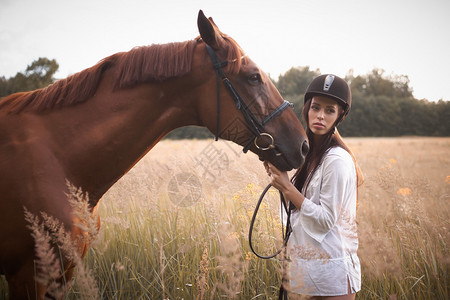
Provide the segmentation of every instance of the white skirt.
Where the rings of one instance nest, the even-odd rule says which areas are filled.
[[[357,255],[352,255],[342,258],[309,260],[298,258],[291,258],[292,260],[289,264],[289,279],[290,287],[287,288],[290,292],[304,295],[319,296],[336,296],[348,294],[348,282],[350,286],[351,293],[355,293],[361,290],[361,269],[359,259]]]

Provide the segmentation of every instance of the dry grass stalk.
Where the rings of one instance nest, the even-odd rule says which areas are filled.
[[[87,245],[91,245],[95,241],[98,236],[99,232],[99,228],[98,221],[95,215],[93,215],[93,209],[89,203],[89,197],[87,193],[86,194],[82,192],[81,188],[77,188],[68,181],[66,182],[69,191],[70,192],[66,194],[69,202],[72,208],[74,217],[76,217],[76,221],[74,225],[80,229],[85,233],[81,236],[83,243],[84,241]]]
[[[199,292],[199,293],[196,298],[197,300],[201,300],[205,299],[205,294],[209,289],[208,281],[209,275],[209,267],[208,269],[209,261],[209,260],[207,244],[205,241],[204,245],[204,249],[200,263],[200,272],[197,276],[196,279]]]
[[[242,283],[244,280],[248,262],[243,260],[241,246],[233,226],[228,223],[218,228],[219,240],[219,244],[222,255],[216,257],[218,264],[217,269],[221,271],[225,282],[219,282],[215,284],[212,295],[216,289],[223,291],[229,299],[236,299],[241,292]]]
[[[52,239],[49,233],[45,228],[45,224],[40,222],[39,218],[31,213],[24,207],[25,220],[29,223],[28,227],[31,231],[31,234],[35,242],[35,251],[36,255],[35,266],[35,281],[48,287],[48,294],[58,299],[64,295],[65,289],[60,281],[62,276],[63,276],[60,261],[55,252],[52,243]]]
[[[70,283],[66,282],[65,275],[63,270],[75,266],[77,269],[77,285],[80,291],[79,299],[99,299],[99,291],[97,287],[91,271],[84,265],[83,260],[80,254],[85,250],[86,244],[92,243],[96,238],[98,234],[98,224],[92,219],[92,214],[87,195],[82,194],[81,190],[74,187],[68,182],[69,193],[67,195],[69,201],[73,209],[74,214],[79,221],[74,225],[81,229],[81,235],[75,236],[66,230],[64,226],[58,219],[41,211],[41,217],[35,216],[24,207],[25,220],[29,223],[29,227],[32,232],[32,236],[35,242],[36,252],[36,281],[48,286],[48,294],[58,299],[63,297]],[[55,252],[56,248],[61,256],[58,257]]]
[[[164,277],[165,269],[164,261],[165,259],[163,247],[163,246],[162,242],[160,245],[159,252],[159,257],[160,269],[161,279],[162,297],[164,299],[169,299],[165,297],[166,293],[165,288],[165,281]]]

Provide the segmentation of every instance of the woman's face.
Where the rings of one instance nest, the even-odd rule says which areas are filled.
[[[311,101],[310,108],[308,112],[309,127],[313,134],[321,136],[326,134],[333,128],[336,121],[340,113],[340,108],[336,101],[329,97],[323,96],[314,96]]]

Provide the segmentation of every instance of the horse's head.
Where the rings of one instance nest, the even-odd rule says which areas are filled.
[[[196,48],[193,65],[193,72],[199,72],[198,76],[207,80],[200,84],[202,96],[207,101],[201,101],[199,109],[204,125],[219,137],[225,139],[230,140],[244,147],[244,151],[249,150],[259,155],[261,160],[268,160],[281,170],[285,171],[300,167],[303,163],[308,150],[307,138],[303,127],[291,108],[288,102],[283,99],[270,79],[252,60],[248,58],[236,42],[228,36],[220,32],[211,18],[207,19],[201,10],[198,16],[198,26],[201,38],[201,42]]]

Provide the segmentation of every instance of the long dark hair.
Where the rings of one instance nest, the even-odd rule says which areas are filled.
[[[363,181],[363,176],[355,157],[349,147],[345,144],[336,127],[343,119],[344,108],[339,103],[339,114],[340,114],[333,127],[334,129],[330,130],[324,137],[323,141],[316,150],[314,142],[313,144],[314,135],[309,127],[309,122],[308,113],[311,105],[312,99],[306,101],[302,111],[302,115],[303,119],[306,123],[306,133],[310,142],[310,149],[305,159],[305,163],[302,168],[299,168],[291,179],[295,187],[300,191],[306,186],[307,188],[311,175],[315,172],[322,162],[323,156],[332,147],[338,146],[346,150],[351,156],[355,165],[357,177],[357,186],[361,185]]]

